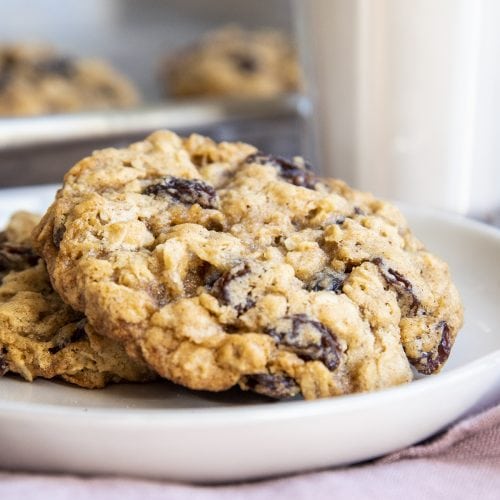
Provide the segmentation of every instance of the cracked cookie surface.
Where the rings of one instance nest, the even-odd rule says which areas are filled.
[[[0,49],[0,116],[16,116],[48,114],[96,109],[121,108],[133,106],[139,102],[138,93],[130,82],[106,63],[96,59],[72,59],[59,55],[50,46],[38,45],[2,45]]]
[[[236,27],[228,27],[215,32],[209,33],[196,44],[181,51],[175,56],[168,59],[165,63],[162,77],[164,81],[167,94],[179,97],[198,96],[254,96],[269,97],[285,92],[296,91],[300,85],[300,72],[296,53],[291,43],[281,33],[271,30],[245,31]]]
[[[407,382],[413,379],[412,365],[423,374],[437,372],[445,362],[462,321],[461,303],[445,263],[425,250],[422,244],[412,235],[403,216],[394,206],[352,189],[339,180],[317,178],[300,157],[289,160],[264,154],[243,143],[219,143],[197,135],[184,139],[164,130],[125,149],[100,150],[77,164],[66,174],[64,185],[34,233],[36,247],[46,261],[54,285],[65,301],[84,313],[97,332],[123,342],[129,354],[145,361],[162,376],[191,388],[219,391],[235,385],[281,399],[300,393],[309,399],[377,389]]]
[[[60,377],[67,381],[85,388],[100,388],[111,382],[152,380],[153,373],[142,363],[129,358],[121,345],[114,341],[96,334],[80,313],[73,310],[63,302],[52,288],[44,264],[31,249],[30,233],[39,218],[24,211],[15,214],[4,232],[0,233],[0,376],[13,371],[29,381],[38,377],[49,378]]]

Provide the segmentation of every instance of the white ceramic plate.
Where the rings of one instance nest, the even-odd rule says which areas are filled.
[[[430,249],[448,260],[465,303],[466,321],[444,372],[400,387],[369,394],[354,395],[319,401],[268,402],[255,396],[234,391],[224,394],[193,393],[166,383],[115,386],[99,391],[88,391],[57,382],[39,381],[29,384],[9,375],[0,380],[0,468],[52,470],[86,473],[118,473],[183,480],[211,482],[254,478],[338,465],[369,459],[411,444],[430,436],[460,417],[500,397],[500,231],[457,217],[437,212],[406,207],[405,211],[413,228]],[[0,225],[14,209],[44,211],[56,188],[48,186],[0,191]]]

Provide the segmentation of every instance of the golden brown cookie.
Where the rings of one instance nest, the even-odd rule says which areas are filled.
[[[167,94],[178,97],[199,96],[271,97],[281,93],[299,90],[300,82],[300,71],[296,53],[290,41],[282,34],[273,30],[247,31],[231,26],[208,34],[196,44],[183,50],[174,57],[167,60],[164,65],[162,77]]]
[[[51,286],[44,264],[31,249],[28,235],[39,218],[21,211],[13,216],[6,230],[0,234],[0,376],[10,372],[17,373],[30,382],[37,377],[49,378],[60,377],[69,382],[87,388],[100,388],[111,382],[152,380],[153,374],[143,363],[129,358],[120,344],[110,339],[97,335],[82,316],[63,303]]]
[[[287,159],[262,154],[250,145],[239,143],[217,143],[195,134],[185,140],[170,132],[158,132],[126,149],[103,149],[78,163],[66,174],[63,188],[35,231],[35,246],[46,261],[54,285],[65,301],[85,314],[97,332],[123,342],[130,354],[144,360],[162,376],[194,389],[220,391],[236,385],[275,397],[290,397],[300,392],[308,399],[379,389],[413,380],[411,364],[423,373],[436,373],[446,360],[462,320],[462,307],[446,265],[428,252],[411,233],[403,216],[396,207],[350,188],[340,181],[317,178],[301,158]]]
[[[129,81],[103,61],[91,59],[72,59],[59,55],[50,47],[43,45],[0,45],[0,116],[11,116],[34,115],[81,111],[85,110],[129,107],[138,103],[139,99],[137,91]]]

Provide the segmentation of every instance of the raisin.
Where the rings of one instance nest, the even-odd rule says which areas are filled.
[[[59,343],[52,347],[48,348],[49,353],[54,354],[55,354],[65,347],[66,345],[62,343]]]
[[[244,383],[247,388],[257,393],[276,399],[290,398],[296,396],[301,390],[292,378],[283,374],[255,374],[245,378]]]
[[[354,214],[357,215],[366,215],[365,211],[361,209],[362,208],[356,206],[355,208],[354,206]]]
[[[60,248],[60,244],[63,238],[66,231],[66,228],[63,223],[62,225],[56,226],[54,227],[53,232],[53,240],[54,246],[58,249]]]
[[[39,256],[35,254],[32,248],[22,245],[16,245],[6,242],[0,243],[0,272],[9,271],[18,271],[34,265],[38,262]]]
[[[266,329],[265,332],[275,340],[277,344],[285,346],[304,360],[320,360],[330,370],[335,370],[340,362],[340,346],[336,337],[330,329],[318,321],[313,320],[304,314],[299,314],[281,318],[279,327]]]
[[[296,162],[279,156],[267,155],[260,152],[258,152],[249,156],[245,159],[245,163],[256,163],[262,165],[270,165],[278,169],[281,177],[285,180],[297,186],[304,187],[310,189],[315,189],[315,185],[317,184],[317,180],[313,172],[311,172],[311,167],[306,161],[302,167],[302,165],[295,163]]]
[[[69,343],[73,343],[82,340],[86,338],[86,330],[85,332],[86,319],[82,319],[77,323],[74,331],[70,339]]]
[[[1,65],[0,66],[0,90],[3,90],[10,82],[13,76],[14,71],[17,64],[17,60],[13,54],[5,53],[0,61]]]
[[[242,314],[254,306],[255,302],[252,298],[250,294],[249,286],[242,282],[241,278],[243,278],[251,273],[248,263],[241,263],[226,272],[214,283],[212,290],[214,294],[223,304],[232,306],[237,311],[238,315]],[[234,284],[240,284],[242,291],[234,288]]]
[[[75,324],[75,328],[71,335],[71,336],[63,338],[52,347],[51,346],[48,350],[51,354],[55,354],[64,348],[71,344],[82,340],[86,338],[86,334],[85,329],[86,319],[84,318]]]
[[[36,69],[39,73],[46,74],[52,74],[64,77],[69,78],[73,76],[75,72],[75,66],[69,59],[65,58],[52,58],[41,61],[36,65]]]
[[[435,351],[423,353],[420,358],[409,358],[410,363],[421,373],[427,375],[434,373],[446,362],[450,354],[452,346],[452,341],[450,337],[450,332],[449,327],[446,321],[441,321],[436,325],[436,329],[441,330],[441,339]]]
[[[12,77],[11,73],[9,71],[3,70],[1,71],[0,72],[0,91],[5,89],[9,83]]]
[[[97,88],[96,90],[104,97],[109,98],[111,99],[116,97],[116,91],[114,87],[112,85],[108,84],[100,84]]]
[[[259,66],[256,59],[252,55],[248,54],[244,54],[239,52],[229,53],[230,58],[234,63],[239,71],[243,73],[253,73],[257,71]]]
[[[6,374],[9,370],[9,366],[8,362],[6,358],[6,354],[8,353],[8,349],[6,347],[2,347],[0,350],[0,376],[2,376]]]
[[[346,276],[344,273],[339,273],[329,269],[321,272],[314,276],[310,282],[308,283],[307,288],[310,291],[332,291],[340,295]]]
[[[217,208],[218,205],[217,194],[213,187],[199,179],[187,179],[168,176],[159,183],[151,185],[144,189],[143,194],[156,196],[167,195],[171,196],[172,198],[185,204],[198,204],[203,208]]]
[[[202,277],[203,284],[209,288],[212,288],[218,279],[221,278],[221,272],[215,267],[208,263],[209,262],[204,261],[200,270],[200,273]]]
[[[420,302],[414,292],[412,283],[400,273],[387,265],[383,259],[377,257],[371,261],[376,265],[377,265],[382,275],[387,282],[388,283],[395,287],[399,294],[405,294],[411,296],[410,312],[416,313],[420,304]]]

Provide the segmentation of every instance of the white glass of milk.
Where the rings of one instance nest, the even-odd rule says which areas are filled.
[[[295,4],[299,44],[306,75],[307,88],[313,99],[314,111],[310,120],[317,146],[314,156],[318,159],[323,174],[340,177],[359,189],[371,191],[378,196],[446,209],[465,214],[484,215],[500,206],[500,0],[297,0]]]

